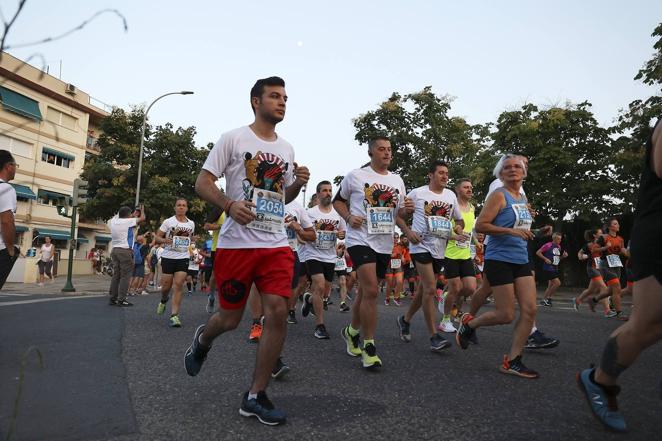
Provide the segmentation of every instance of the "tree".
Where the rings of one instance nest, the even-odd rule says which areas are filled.
[[[496,130],[492,136],[494,140],[493,150],[495,154],[510,152],[522,153],[529,158],[529,168],[526,180],[527,197],[541,214],[556,221],[577,217],[585,219],[595,218],[596,214],[612,213],[620,195],[613,193],[613,172],[606,155],[610,145],[609,130],[599,126],[592,113],[590,103],[584,102],[576,105],[568,104],[564,107],[554,107],[543,110],[532,104],[526,104],[519,110],[503,112],[497,119]]]
[[[624,212],[632,212],[636,204],[640,179],[644,164],[643,157],[645,152],[644,147],[653,132],[653,122],[662,116],[662,22],[655,29],[651,36],[658,38],[653,47],[656,51],[650,60],[639,70],[634,79],[655,87],[655,94],[645,100],[637,100],[630,102],[627,111],[622,111],[616,126],[611,129],[616,139],[614,143],[615,151],[613,158],[616,176],[616,186],[624,201]]]
[[[354,138],[361,143],[367,143],[371,138],[380,135],[389,137],[393,148],[393,156],[391,170],[401,175],[406,185],[410,189],[425,184],[428,165],[434,160],[441,160],[448,163],[451,178],[471,177],[478,186],[487,180],[486,164],[489,157],[488,135],[489,127],[470,124],[460,117],[449,115],[452,100],[447,96],[440,97],[434,94],[429,86],[421,91],[403,96],[395,92],[375,110],[366,112],[353,120],[357,132]]]
[[[141,199],[145,204],[146,215],[152,231],[159,226],[163,219],[172,215],[176,197],[185,197],[189,202],[188,216],[200,226],[204,218],[205,204],[195,193],[194,186],[196,177],[209,151],[195,147],[193,138],[196,132],[194,127],[174,129],[169,123],[154,129],[148,124],[145,131],[144,154],[141,187]],[[85,163],[82,175],[89,183],[89,198],[82,211],[83,217],[106,220],[115,215],[120,206],[133,204],[137,179],[137,169],[141,129],[144,112],[142,108],[137,108],[129,112],[116,108],[101,124],[102,135],[98,139],[100,154],[89,158]]]

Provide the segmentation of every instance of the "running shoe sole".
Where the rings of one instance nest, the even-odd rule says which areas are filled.
[[[272,371],[271,377],[275,379],[279,380],[285,377],[286,375],[290,370],[289,366],[285,365],[283,365],[278,371],[274,373]]]
[[[451,345],[451,343],[446,340],[445,340],[437,347],[430,346],[430,350],[433,352],[439,352],[450,347]]]
[[[260,423],[271,426],[276,426],[282,424],[284,424],[284,422],[269,422],[264,420],[257,414],[252,412],[246,411],[241,408],[239,410],[240,415],[246,417],[256,417]]]

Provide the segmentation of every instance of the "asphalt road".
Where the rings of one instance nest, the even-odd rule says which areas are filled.
[[[495,440],[657,440],[662,432],[662,405],[661,388],[662,343],[648,350],[622,378],[621,407],[632,430],[626,436],[607,433],[592,417],[574,381],[575,372],[598,360],[607,335],[621,323],[583,311],[575,314],[562,299],[552,308],[539,309],[538,324],[542,330],[561,339],[558,349],[525,353],[524,362],[541,373],[540,380],[527,380],[501,374],[497,368],[509,345],[511,326],[479,329],[480,344],[463,351],[455,345],[442,354],[430,353],[421,314],[412,323],[412,343],[400,342],[395,319],[406,307],[379,306],[380,320],[376,343],[385,366],[377,373],[362,370],[359,359],[347,357],[339,333],[350,317],[331,305],[326,322],[332,338],[324,342],[313,338],[313,320],[306,319],[289,326],[284,358],[292,370],[284,380],[271,383],[268,396],[289,415],[286,426],[270,428],[238,415],[241,396],[250,383],[256,346],[247,342],[250,321],[246,317],[239,330],[218,338],[201,373],[195,379],[185,375],[182,358],[196,326],[206,320],[204,294],[184,298],[181,329],[168,329],[166,316],[156,316],[157,295],[134,297],[134,308],[109,307],[104,296],[4,305],[0,298],[0,435],[6,439],[17,389],[21,355],[32,345],[43,353],[44,368],[39,370],[34,353],[29,357],[13,440],[198,440],[415,439]]]

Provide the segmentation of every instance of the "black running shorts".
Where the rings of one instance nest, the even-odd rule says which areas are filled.
[[[189,258],[179,259],[162,258],[161,261],[162,273],[167,275],[171,275],[177,272],[188,272]]]
[[[417,263],[422,264],[432,264],[434,273],[436,275],[441,274],[444,270],[444,259],[437,259],[432,256],[428,251],[423,253],[415,253],[411,254],[412,260]]]
[[[307,260],[305,263],[308,275],[312,276],[316,274],[322,274],[327,282],[331,282],[333,279],[335,268],[335,263],[323,262],[316,260]]]
[[[367,246],[357,245],[347,248],[347,250],[353,263],[353,270],[358,270],[358,268],[364,264],[375,263],[376,265],[376,274],[379,279],[384,279],[387,268],[390,264],[390,260],[391,254],[383,254],[375,252],[374,250]]]
[[[471,277],[475,277],[476,274],[473,262],[473,259],[456,259],[444,258],[444,274],[446,279]]]
[[[530,263],[518,264],[494,260],[485,260],[484,270],[484,274],[487,278],[491,286],[497,286],[509,284],[512,284],[516,278],[532,276]]]

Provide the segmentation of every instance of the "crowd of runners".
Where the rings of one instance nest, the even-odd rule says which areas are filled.
[[[182,296],[200,288],[208,293],[207,312],[211,314],[207,323],[198,326],[185,356],[186,371],[192,376],[198,375],[217,337],[238,327],[247,304],[253,319],[248,340],[259,343],[253,381],[241,402],[240,415],[257,417],[264,424],[279,425],[287,418],[268,398],[265,391],[271,378],[280,378],[290,370],[280,356],[288,325],[298,324],[298,316],[314,320],[313,337],[321,340],[341,336],[346,355],[357,358],[364,369],[377,370],[383,363],[376,338],[378,302],[399,307],[404,297],[411,297],[409,305],[391,326],[397,326],[403,343],[411,342],[411,321],[422,308],[431,351],[442,351],[455,343],[466,350],[479,341],[479,328],[516,322],[499,371],[527,379],[539,378],[539,373],[523,363],[523,349],[550,349],[559,345],[559,341],[542,333],[536,321],[537,302],[534,262],[539,259],[547,287],[540,305],[551,308],[560,283],[559,264],[570,257],[562,244],[562,234],[548,226],[532,230],[535,214],[523,188],[529,161],[522,154],[503,154],[493,169],[494,180],[479,213],[474,207],[472,180],[459,176],[449,176],[449,165],[439,160],[428,165],[426,185],[407,191],[401,177],[389,171],[392,155],[390,139],[378,135],[368,143],[368,164],[347,172],[334,196],[330,180],[310,181],[309,169],[295,162],[294,148],[274,131],[277,124],[284,119],[287,98],[283,80],[273,77],[257,81],[250,93],[255,122],[223,134],[210,153],[196,181],[196,191],[212,208],[204,224],[196,226],[187,216],[188,201],[176,199],[173,216],[165,220],[153,237],[133,236],[137,225],[144,220],[144,210],[123,207],[111,222],[116,270],[111,286],[111,305],[131,306],[126,294],[141,294],[151,285],[162,293],[155,312],[163,315],[169,307],[168,323],[172,327],[182,327]],[[639,212],[649,212],[637,218],[630,248],[626,248],[616,218],[588,231],[577,259],[585,262],[590,285],[571,302],[576,310],[582,305],[625,322],[609,340],[599,368],[582,371],[577,378],[595,414],[611,429],[625,431],[625,421],[616,406],[617,376],[632,363],[641,350],[662,336],[662,281],[660,259],[641,242],[660,237],[660,203],[660,166],[661,147],[654,158],[650,141]],[[347,314],[347,325],[330,333],[325,324],[325,312],[331,306]],[[315,195],[306,209],[296,199],[302,187],[315,184]],[[634,293],[637,305],[629,321],[622,308],[621,296]],[[626,264],[628,287],[621,291],[621,271]],[[226,187],[220,191],[215,182],[224,176]],[[213,232],[211,242],[197,242],[208,233]],[[495,306],[478,313],[488,301]],[[135,279],[123,281],[128,271]]]

